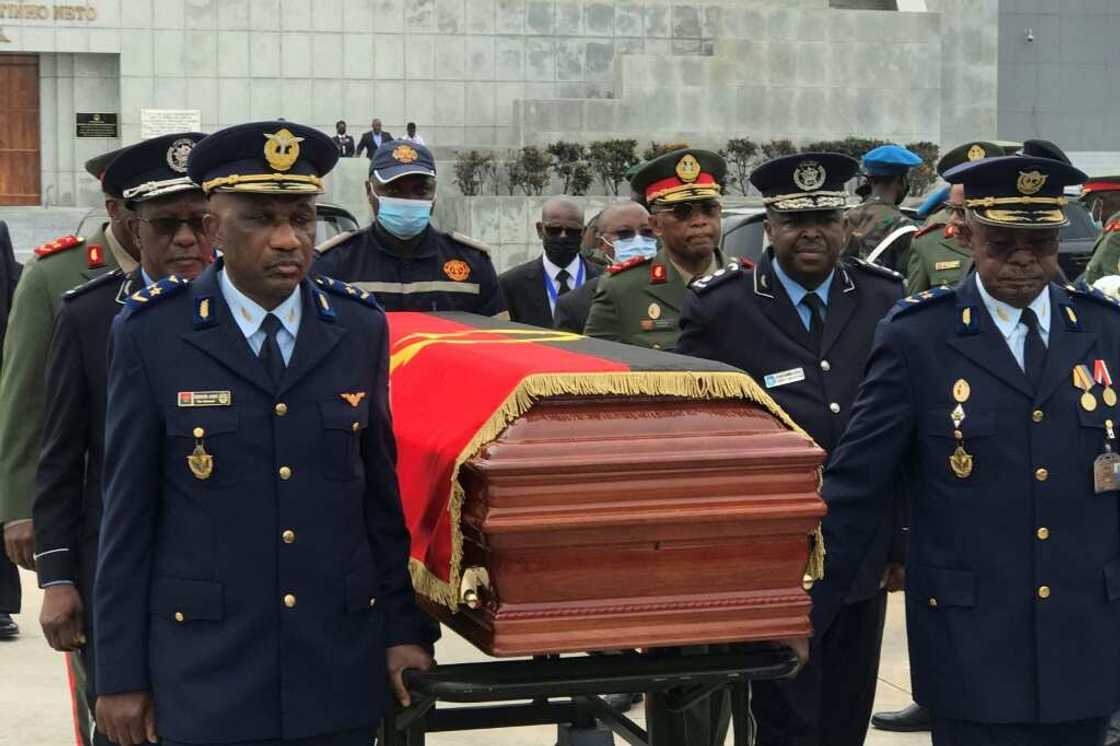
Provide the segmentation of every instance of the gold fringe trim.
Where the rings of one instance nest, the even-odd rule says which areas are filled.
[[[701,400],[742,399],[759,405],[793,431],[811,439],[751,377],[743,373],[729,372],[650,372],[575,373],[530,375],[524,378],[463,448],[457,458],[451,473],[452,492],[448,508],[451,530],[452,553],[449,582],[442,580],[416,559],[410,559],[410,571],[414,588],[420,594],[455,611],[459,605],[463,552],[461,517],[465,493],[459,481],[460,468],[485,446],[498,438],[508,425],[528,412],[538,400],[562,396],[665,396]],[[823,540],[819,525],[813,534],[812,548],[806,572],[818,579],[823,576],[824,556]]]

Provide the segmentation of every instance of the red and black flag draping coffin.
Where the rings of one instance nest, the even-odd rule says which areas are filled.
[[[817,495],[822,452],[747,374],[718,363],[467,314],[391,313],[391,396],[402,499],[412,539],[411,566],[414,585],[428,609],[489,654],[509,655],[809,636],[809,599],[802,586],[804,574],[819,575],[824,550],[815,535],[825,507]]]

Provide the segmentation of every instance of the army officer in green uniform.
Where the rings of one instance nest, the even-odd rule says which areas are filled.
[[[721,234],[721,187],[727,172],[726,161],[714,152],[687,148],[667,153],[643,165],[633,176],[630,186],[649,208],[651,225],[660,242],[660,250],[653,258],[639,257],[611,266],[598,284],[585,329],[586,335],[658,349],[671,349],[679,334],[678,320],[685,301],[688,284],[693,278],[714,272],[722,266],[723,260],[718,250]]]
[[[1101,234],[1094,247],[1092,255],[1083,276],[1086,283],[1091,285],[1104,276],[1120,274],[1120,176],[1103,176],[1093,178],[1082,187],[1081,200],[1089,205],[1092,213],[1102,226]]]

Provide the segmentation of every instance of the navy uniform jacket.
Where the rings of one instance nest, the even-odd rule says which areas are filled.
[[[851,257],[840,261],[831,283],[820,353],[812,348],[808,332],[775,273],[772,249],[766,251],[752,270],[733,262],[719,276],[709,275],[694,282],[680,322],[682,332],[676,352],[716,360],[736,366],[752,376],[819,445],[831,454],[845,429],[863,375],[876,326],[903,295],[901,275]],[[848,596],[849,601],[869,599],[879,592],[880,577],[888,557],[900,562],[902,551],[895,510],[884,511],[872,551]]]
[[[280,385],[275,387],[232,318],[218,285],[219,260],[191,284],[170,277],[133,296],[114,323],[110,341],[106,447],[105,502],[95,600],[98,693],[153,690],[158,732],[172,741],[207,742],[295,739],[374,726],[388,698],[385,647],[420,641],[418,617],[407,567],[409,538],[400,507],[388,397],[387,323],[371,295],[323,278],[301,283],[303,315],[292,356]],[[187,461],[201,450],[213,458],[209,479],[196,478]]]
[[[361,231],[341,234],[319,246],[314,271],[352,284],[373,293],[385,311],[460,311],[495,317],[506,310],[493,263],[483,244],[456,233],[446,234],[429,226],[417,252],[407,257],[392,254],[377,238],[374,223]]]
[[[1113,372],[1120,364],[1120,310],[1110,300],[1056,285],[1050,287],[1053,316],[1042,386],[1035,392],[988,313],[970,274],[957,289],[935,289],[902,302],[879,327],[849,426],[826,470],[822,493],[830,511],[823,524],[827,551],[826,577],[813,588],[815,625],[824,625],[835,612],[875,530],[877,517],[891,494],[890,474],[903,463],[911,470],[912,518],[907,560],[907,620],[915,698],[941,717],[995,723],[1057,722],[1108,716],[1120,702],[1120,493],[1093,494],[1092,466],[1105,441],[1105,419],[1118,419],[1120,408],[1101,406],[1089,413],[1078,404],[1082,392],[1072,385],[1073,366],[1104,359]],[[965,451],[974,457],[971,475],[959,479],[949,467],[956,445],[950,414],[961,397],[965,418],[960,427]],[[967,398],[953,395],[959,380],[968,382]]]

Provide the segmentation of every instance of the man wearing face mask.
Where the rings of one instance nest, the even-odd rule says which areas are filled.
[[[679,353],[721,361],[744,370],[764,386],[779,405],[829,453],[842,435],[862,377],[876,325],[902,297],[902,275],[856,258],[843,258],[845,185],[859,167],[855,160],[836,153],[806,153],[774,159],[758,167],[750,177],[766,205],[765,231],[771,246],[750,270],[735,262],[694,282],[680,322]],[[794,679],[752,683],[752,708],[757,724],[758,746],[862,746],[874,700],[887,590],[900,589],[902,536],[893,511],[883,511],[874,546],[832,627],[815,629],[812,660]]]
[[[637,255],[611,266],[597,286],[586,324],[586,333],[590,336],[659,349],[672,349],[679,334],[678,317],[687,296],[687,285],[694,278],[715,271],[723,264],[718,248],[721,232],[721,185],[726,175],[726,162],[717,154],[709,151],[687,148],[670,152],[644,164],[634,175],[630,186],[650,207],[650,225],[660,242],[660,249],[653,257]]]
[[[586,285],[588,281],[600,275],[602,270],[584,258],[580,252],[584,227],[581,209],[572,199],[562,196],[549,199],[542,207],[541,219],[536,226],[537,233],[543,244],[543,252],[541,256],[508,270],[498,278],[513,321],[548,328],[553,326],[554,314],[560,299]]]
[[[374,293],[385,311],[463,311],[489,316],[504,314],[506,307],[487,245],[459,233],[443,233],[429,224],[436,191],[436,166],[431,152],[425,145],[391,141],[381,146],[373,157],[366,189],[376,219],[365,230],[342,233],[318,246],[314,272],[347,282]]]
[[[1102,226],[1101,233],[1093,250],[1091,258],[1085,270],[1083,278],[1090,285],[1105,276],[1120,274],[1120,203],[1120,176],[1103,176],[1090,179],[1082,188],[1081,200],[1091,204],[1091,212],[1095,220]]]
[[[624,263],[636,257],[653,257],[657,252],[657,241],[650,224],[649,212],[640,204],[633,201],[613,204],[604,209],[599,216],[598,248],[619,263]],[[589,279],[583,286],[561,297],[556,303],[554,327],[583,334],[595,291],[602,275],[598,275]]]

